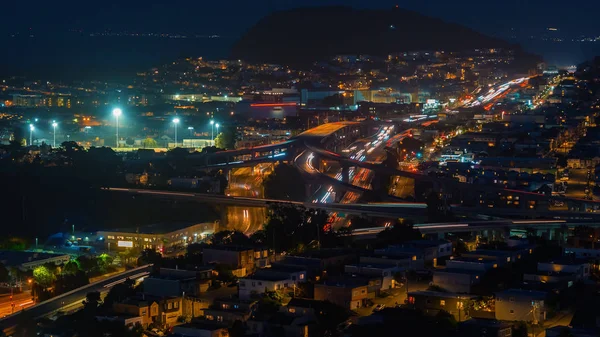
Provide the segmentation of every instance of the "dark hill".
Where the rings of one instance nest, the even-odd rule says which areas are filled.
[[[427,50],[435,50],[458,51],[486,47],[519,49],[503,40],[487,36],[460,25],[425,16],[415,12],[397,8],[382,10],[355,9],[348,7],[315,7],[302,8],[274,13],[262,19],[245,34],[232,48],[232,57],[252,62],[265,62],[291,64],[300,64],[314,61],[341,54],[351,54],[386,55],[393,52]]]

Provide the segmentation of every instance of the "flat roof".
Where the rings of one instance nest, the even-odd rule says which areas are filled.
[[[310,137],[325,137],[330,135],[346,127],[361,124],[358,122],[344,121],[342,122],[335,122],[323,124],[311,129],[305,131],[296,136],[297,138]]]
[[[546,298],[548,294],[546,292],[540,291],[531,290],[517,289],[507,289],[507,290],[496,292],[496,296],[500,295],[509,296],[527,296],[537,298]]]
[[[439,297],[446,298],[467,299],[473,298],[477,297],[475,295],[463,294],[459,294],[450,292],[432,291],[424,290],[426,291],[409,291],[408,295],[419,295],[426,296]]]
[[[266,270],[264,269],[260,269],[262,270],[258,270],[254,273],[242,279],[254,280],[275,281],[283,281],[288,280],[290,279],[289,274],[289,273],[273,271]]]
[[[447,273],[460,274],[477,275],[481,275],[485,273],[482,271],[471,270],[455,268],[445,268],[447,269],[443,269],[435,270],[434,273]]]
[[[384,263],[357,263],[355,264],[346,264],[346,266],[352,266],[362,268],[385,269],[394,268],[397,268],[397,265],[393,263],[386,264]]]
[[[152,234],[156,235],[165,234],[173,232],[197,225],[206,224],[209,223],[158,223],[144,226],[113,229],[107,230],[101,230],[101,232],[115,232],[137,234]]]
[[[16,266],[21,265],[25,263],[44,260],[59,257],[68,256],[68,254],[63,254],[43,253],[23,251],[0,251],[0,261],[6,266]]]

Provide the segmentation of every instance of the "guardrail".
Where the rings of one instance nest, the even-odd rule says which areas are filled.
[[[96,286],[101,283],[106,282],[108,279],[106,279],[88,284],[59,295],[51,298],[45,301],[39,303],[34,306],[28,308],[28,310],[31,310],[41,306],[61,299],[80,291]],[[148,264],[143,266],[128,270],[121,273],[113,276],[109,279],[115,278],[121,277],[124,274],[130,273],[136,271],[146,269],[152,266],[152,264]],[[17,312],[6,316],[0,319],[0,322],[5,321],[3,320],[13,317],[21,312]],[[44,314],[34,318],[39,318],[44,316],[48,314]],[[140,274],[136,274],[135,276]]]

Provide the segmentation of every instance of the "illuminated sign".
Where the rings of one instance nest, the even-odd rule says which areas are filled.
[[[118,247],[125,247],[132,248],[133,246],[133,242],[131,241],[118,241],[117,244]]]

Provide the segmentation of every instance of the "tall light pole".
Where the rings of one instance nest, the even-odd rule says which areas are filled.
[[[217,133],[218,136],[219,133],[219,129],[220,125],[221,124],[217,123],[215,125]]]
[[[53,132],[53,147],[56,148],[56,127],[59,125],[54,121],[52,122]]]
[[[180,119],[178,118],[174,118],[173,121],[175,132],[175,147],[177,147],[177,133],[178,125],[180,121]]]
[[[193,135],[193,133],[194,127],[190,126],[189,125],[188,129],[190,133],[190,137],[194,136]]]
[[[30,139],[29,146],[32,146],[33,145],[32,140],[33,132],[35,129],[34,125],[32,124],[31,123],[29,127],[30,131]]]
[[[214,124],[215,124],[214,120],[211,119],[210,123],[211,125],[211,140],[214,141]]]
[[[116,121],[116,148],[118,148],[119,144],[119,137],[118,133],[119,125],[119,117],[121,116],[122,112],[123,111],[119,108],[115,108],[112,112],[115,117]]]

